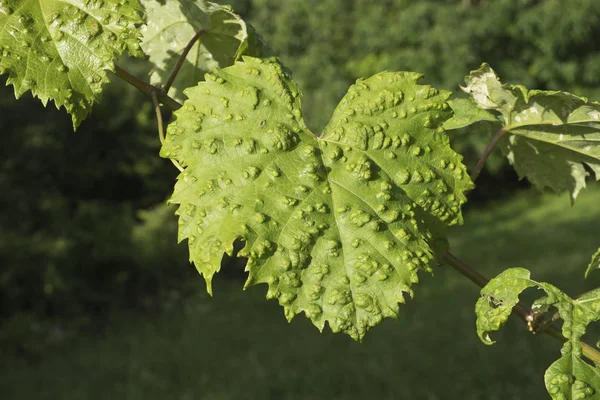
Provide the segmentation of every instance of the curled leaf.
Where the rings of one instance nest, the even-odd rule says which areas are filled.
[[[589,273],[593,270],[598,269],[600,269],[600,247],[594,254],[592,257],[590,262],[586,270],[585,275],[587,277]]]
[[[518,295],[527,288],[536,287],[545,291],[547,295],[539,299],[534,303],[533,308],[548,309],[552,307],[556,308],[560,317],[563,321],[562,333],[567,340],[563,346],[561,358],[552,364],[545,373],[545,383],[549,394],[556,400],[596,398],[600,390],[600,369],[585,362],[582,358],[582,345],[580,341],[590,323],[600,319],[600,289],[589,292],[575,299],[571,298],[559,289],[549,283],[532,281],[529,277],[529,271],[521,268],[513,268],[505,271],[489,282],[482,290],[482,296],[478,301],[476,306],[477,322],[477,333],[485,344],[492,344],[487,333],[499,329],[507,320],[513,308],[518,303]]]

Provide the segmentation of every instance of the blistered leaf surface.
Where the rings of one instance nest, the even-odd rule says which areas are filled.
[[[412,73],[381,73],[352,86],[335,111],[331,121],[321,136],[314,136],[303,122],[299,89],[277,61],[245,57],[244,61],[207,75],[206,81],[186,91],[188,99],[170,127],[160,155],[175,159],[186,168],[179,176],[171,202],[179,204],[179,239],[188,239],[191,259],[205,278],[210,292],[212,276],[219,270],[223,252],[231,253],[233,240],[241,238],[247,243],[241,255],[248,257],[249,284],[268,283],[267,298],[277,298],[289,319],[302,311],[321,329],[327,322],[334,331],[343,331],[358,340],[384,317],[394,317],[407,293],[412,295],[411,285],[418,281],[417,270],[428,269],[428,262],[445,250],[445,226],[462,222],[460,207],[465,200],[463,191],[473,187],[458,154],[452,151],[441,125],[452,115],[445,101],[448,94],[417,83],[420,76]]]
[[[476,322],[477,334],[484,343],[490,345],[496,343],[490,339],[489,333],[499,330],[507,321],[512,311],[512,308],[518,303],[520,293],[529,287],[536,285],[528,279],[530,275],[528,270],[520,268],[513,268],[505,271],[495,278],[490,281],[481,291],[481,295],[476,304],[476,312],[477,318]]]
[[[142,28],[143,36],[142,48],[149,57],[155,68],[151,76],[151,83],[159,86],[165,84],[178,61],[184,49],[197,32],[204,31],[189,53],[169,93],[172,97],[181,102],[185,100],[184,89],[195,85],[203,79],[205,73],[217,67],[221,68],[231,65],[242,53],[259,57],[261,50],[261,40],[251,27],[232,11],[230,7],[203,0],[173,0],[167,1],[141,0],[147,11],[147,25]]]
[[[596,399],[600,390],[600,371],[595,367],[585,362],[582,358],[582,346],[580,340],[589,324],[600,319],[600,289],[589,292],[575,299],[571,298],[554,286],[544,282],[537,282],[530,279],[529,271],[521,268],[513,268],[505,271],[492,280],[482,289],[481,296],[476,305],[477,323],[477,332],[486,345],[494,343],[489,340],[488,332],[497,330],[505,323],[518,299],[519,294],[528,287],[536,287],[546,292],[546,296],[536,301],[532,308],[545,310],[551,307],[557,308],[560,317],[563,321],[562,332],[567,341],[561,350],[561,357],[549,367],[545,374],[545,385],[552,398],[557,400],[578,399]]]
[[[63,105],[72,118],[75,129],[88,114],[94,102],[98,101],[103,83],[108,81],[106,70],[114,70],[113,59],[125,52],[141,56],[138,34],[135,24],[141,22],[139,15],[139,4],[137,0],[0,0],[0,73],[9,73],[8,84],[12,84],[17,98],[29,90],[45,104],[52,99],[58,108]]]
[[[585,179],[589,174],[585,167],[589,168],[598,180],[600,176],[600,104],[566,92],[531,90],[519,85],[501,84],[496,73],[485,63],[480,69],[473,71],[466,79],[467,86],[462,89],[469,94],[474,104],[482,109],[498,112],[502,115],[505,131],[505,135],[499,143],[502,150],[521,177],[525,177],[540,189],[549,188],[557,192],[568,191],[573,202],[581,189],[585,187]],[[465,120],[472,116],[467,112],[463,117],[459,117],[460,110],[456,110],[457,114],[456,118]],[[471,118],[471,123],[478,122],[478,118]]]

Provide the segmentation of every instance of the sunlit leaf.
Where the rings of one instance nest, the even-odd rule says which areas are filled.
[[[466,79],[467,86],[462,89],[468,93],[476,106],[485,110],[492,110],[501,114],[503,122],[505,134],[498,144],[518,173],[520,177],[525,177],[540,189],[547,187],[557,192],[568,191],[573,202],[581,189],[586,186],[586,177],[591,174],[600,180],[600,104],[566,92],[531,90],[519,85],[501,84],[495,72],[485,63],[480,69],[473,71]],[[455,119],[469,119],[469,111],[460,117],[461,109],[457,109]]]
[[[454,99],[450,99],[448,102],[454,112],[454,116],[444,123],[444,128],[448,130],[460,129],[482,121],[487,121],[497,123],[501,122],[498,117],[474,104],[473,102],[468,99],[456,98]]]
[[[249,278],[246,285],[265,283],[269,284],[268,298],[278,298],[288,319],[303,311],[320,330],[328,323],[334,331],[342,331],[357,339],[384,317],[394,317],[408,292],[412,297],[411,285],[418,281],[417,270],[429,270],[428,263],[446,250],[445,226],[462,222],[460,207],[465,200],[463,191],[473,187],[459,156],[451,150],[442,125],[452,114],[445,101],[449,94],[417,83],[420,75],[412,73],[381,73],[353,85],[335,111],[331,121],[321,136],[312,135],[303,121],[299,90],[277,61],[245,58],[243,62],[207,75],[206,81],[186,91],[188,99],[170,126],[160,155],[175,159],[186,168],[179,177],[171,202],[179,204],[179,240],[188,239],[191,259],[210,285],[213,274],[219,270],[223,252],[232,253],[232,242],[240,237],[248,243],[241,254],[248,257]]]
[[[108,81],[106,70],[114,70],[113,60],[120,54],[127,52],[136,55],[141,55],[138,30],[134,24],[141,23],[139,2],[134,0],[0,0],[0,74],[9,73],[8,84],[13,84],[16,98],[29,90],[45,104],[52,99],[58,108],[63,105],[72,118],[75,129],[90,112],[93,104],[98,101],[104,83]]]

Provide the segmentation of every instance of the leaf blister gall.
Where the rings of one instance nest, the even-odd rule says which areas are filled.
[[[94,2],[77,2],[77,7],[57,0],[32,1],[18,0],[11,2],[0,1],[0,25],[6,28],[0,33],[2,52],[0,60],[0,72],[9,74],[7,83],[13,85],[17,98],[29,90],[45,104],[52,99],[59,109],[62,105],[72,117],[75,129],[88,114],[102,91],[102,84],[108,80],[105,70],[112,70],[115,57],[125,52],[141,56],[135,24],[140,22],[138,0],[107,0],[102,9]],[[107,26],[103,21],[106,14],[118,18],[118,22]],[[119,43],[111,41],[110,36],[119,34]]]
[[[444,104],[448,94],[417,84],[418,75],[409,73],[383,73],[359,82],[349,90],[321,136],[316,138],[306,127],[302,119],[299,91],[277,61],[244,57],[244,61],[207,75],[206,81],[186,91],[189,98],[169,127],[161,155],[173,158],[186,167],[179,179],[171,202],[180,204],[180,239],[188,238],[191,259],[205,278],[210,292],[212,276],[219,270],[223,253],[229,251],[234,240],[241,238],[247,242],[240,255],[248,258],[249,277],[246,285],[268,283],[267,298],[278,298],[288,319],[303,311],[321,331],[328,323],[333,331],[342,331],[360,340],[369,328],[385,317],[397,315],[398,305],[418,280],[417,271],[426,269],[438,250],[432,243],[445,240],[445,226],[461,222],[460,205],[466,200],[461,192],[472,187],[468,177],[442,168],[438,159],[449,160],[462,171],[461,157],[452,151],[440,125],[452,114]],[[229,113],[245,116],[241,120],[223,118]],[[238,205],[233,214],[225,202]],[[195,215],[189,216],[190,203],[196,207]],[[273,244],[267,252],[265,242]]]

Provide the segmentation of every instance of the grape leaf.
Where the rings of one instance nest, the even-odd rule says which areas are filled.
[[[593,256],[591,260],[585,273],[586,278],[591,271],[596,269],[600,269],[600,247]]]
[[[126,51],[134,55],[142,55],[139,44],[139,37],[135,24],[141,22],[138,0],[0,0],[0,74],[9,73],[8,84],[12,84],[17,98],[29,90],[45,104],[52,99],[59,109],[63,105],[72,118],[75,130],[90,112],[93,104],[98,101],[104,83],[109,81],[105,70],[114,70],[113,59]]]
[[[456,98],[448,100],[448,102],[454,113],[453,117],[444,123],[444,128],[447,130],[452,130],[466,127],[478,122],[485,121],[496,123],[500,122],[498,118],[493,114],[477,106],[471,101],[469,99]]]
[[[467,86],[462,89],[469,94],[472,101],[478,108],[499,112],[502,116],[505,134],[498,144],[521,178],[525,177],[537,187],[541,189],[547,187],[557,192],[568,191],[573,203],[582,188],[586,186],[585,179],[589,174],[585,167],[589,168],[598,180],[600,179],[600,104],[566,92],[533,90],[529,91],[521,85],[501,84],[496,74],[486,63],[481,68],[472,72],[466,79]],[[469,123],[477,122],[478,118],[470,118]],[[465,115],[462,119],[468,119],[470,115]]]
[[[490,339],[489,333],[499,330],[508,320],[513,308],[519,302],[519,294],[527,288],[535,286],[535,283],[529,280],[529,271],[521,268],[513,268],[505,271],[489,282],[481,291],[481,295],[476,304],[475,310],[477,317],[476,323],[477,333],[480,338],[485,344],[490,345],[496,343]]]
[[[321,331],[327,321],[333,331],[343,331],[359,341],[369,328],[385,317],[395,317],[406,293],[413,295],[411,285],[418,281],[417,270],[429,270],[428,263],[446,250],[445,226],[463,222],[460,207],[465,201],[464,191],[473,187],[461,161],[462,157],[451,150],[442,125],[452,114],[445,100],[449,94],[417,83],[420,75],[406,72],[377,74],[352,86],[339,105],[321,136],[313,136],[303,121],[299,89],[277,61],[243,57],[244,61],[206,75],[206,81],[185,91],[189,98],[175,114],[176,119],[169,127],[160,155],[177,160],[185,169],[179,176],[171,202],[179,204],[179,240],[188,239],[190,258],[207,281],[207,289],[211,293],[211,278],[219,270],[223,252],[231,254],[233,240],[240,238],[248,242],[240,255],[248,257],[246,286],[258,283],[268,283],[267,298],[278,298],[288,320],[303,311]]]
[[[156,68],[151,75],[151,84],[164,85],[178,61],[184,49],[198,31],[205,31],[191,49],[169,92],[170,96],[181,102],[185,101],[184,89],[195,85],[203,79],[205,73],[217,67],[222,68],[231,65],[243,54],[261,56],[262,41],[253,28],[232,11],[230,7],[203,0],[180,0],[163,2],[156,0],[141,0],[147,11],[147,25],[142,28],[143,37],[142,47]]]
[[[487,284],[481,291],[481,296],[476,305],[477,323],[477,332],[484,343],[489,344],[493,343],[489,338],[489,332],[497,330],[505,324],[513,308],[517,304],[519,294],[527,288],[536,287],[545,291],[547,295],[536,301],[531,309],[545,309],[555,306],[560,317],[563,321],[562,332],[567,341],[561,350],[562,356],[550,366],[545,374],[545,382],[547,390],[553,399],[559,400],[592,398],[596,393],[600,393],[600,370],[582,360],[582,345],[580,341],[586,330],[587,325],[600,319],[600,289],[589,292],[576,299],[572,299],[559,289],[549,283],[532,281],[528,270],[521,268],[512,268],[503,272]]]

